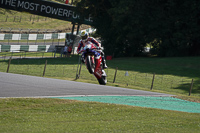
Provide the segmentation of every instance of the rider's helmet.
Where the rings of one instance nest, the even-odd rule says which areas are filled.
[[[89,34],[87,32],[83,31],[81,34],[81,36],[82,40],[86,40],[88,38]]]

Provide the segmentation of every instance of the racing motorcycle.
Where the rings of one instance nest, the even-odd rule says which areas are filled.
[[[92,48],[91,44],[87,45],[78,53],[85,53],[85,58],[81,60],[85,60],[84,61],[89,73],[94,75],[98,81],[100,85],[106,85],[107,81],[107,76],[105,70],[104,71],[102,61],[101,50],[103,49],[99,48]],[[97,58],[99,59],[95,59],[95,58],[92,52],[90,52],[90,50],[94,50],[98,52],[99,54],[100,52],[100,56]]]

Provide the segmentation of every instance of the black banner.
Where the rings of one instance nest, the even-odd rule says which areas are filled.
[[[2,8],[14,10],[24,12],[28,12],[32,14],[49,17],[63,20],[81,24],[85,24],[92,25],[92,21],[93,23],[91,16],[89,15],[86,17],[85,18],[81,17],[80,16],[79,14],[75,12],[76,8],[76,7],[64,4],[59,4],[59,3],[42,0],[0,0],[0,7]],[[80,19],[81,18],[83,19]]]

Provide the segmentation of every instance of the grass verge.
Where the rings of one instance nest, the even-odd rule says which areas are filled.
[[[1,125],[0,132],[21,132],[77,132],[191,132],[195,133],[199,132],[200,128],[200,114],[171,111],[156,109],[137,107],[120,105],[99,103],[93,102],[84,102],[67,100],[55,99],[43,99],[25,98],[27,99],[19,98],[14,99],[10,98],[11,99],[0,99],[0,127]]]

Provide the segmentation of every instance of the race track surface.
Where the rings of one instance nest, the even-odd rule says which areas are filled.
[[[99,95],[115,95],[122,96],[120,95],[139,96],[172,96],[172,95],[160,93],[130,89],[122,88],[117,87],[105,86],[94,84],[84,83],[72,81],[63,80],[47,78],[32,76],[22,75],[18,74],[4,73],[0,72],[0,97],[37,97],[58,96],[78,96]]]
[[[115,104],[120,104],[134,106],[154,108],[178,111],[194,113],[200,113],[200,103],[196,103],[183,100],[171,97],[172,95],[168,94],[137,90],[117,87],[105,86],[94,84],[84,83],[72,81],[63,80],[31,76],[17,74],[5,73],[0,72],[0,98],[23,97],[51,98],[66,99],[77,100],[84,101],[99,102]]]

